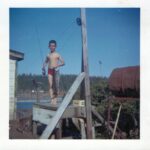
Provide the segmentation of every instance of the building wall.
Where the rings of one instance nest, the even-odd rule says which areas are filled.
[[[16,62],[17,64],[16,60],[11,60],[10,58],[9,63],[9,100],[10,98],[9,105],[9,119],[11,120],[16,119],[16,97],[15,92],[16,88],[15,90],[16,84]]]

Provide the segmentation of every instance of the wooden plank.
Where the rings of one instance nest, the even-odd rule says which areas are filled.
[[[58,121],[60,122],[58,122],[55,135],[56,139],[62,139],[62,120],[62,119]]]
[[[53,110],[52,110],[39,107],[36,107],[34,104],[33,109],[33,116],[32,120],[35,121],[40,122],[40,123],[48,125],[49,122],[55,114],[57,112]],[[61,118],[63,119],[66,118],[85,118],[86,116],[85,107],[80,107],[71,106],[67,107],[63,114]]]
[[[12,50],[10,50],[9,56],[10,54],[10,59],[14,59],[19,61],[24,59],[24,54],[20,52]]]
[[[85,93],[86,109],[86,113],[87,119],[86,117],[87,134],[87,138],[90,139],[92,138],[92,123],[91,106],[91,99],[90,88],[89,71],[88,61],[87,48],[87,38],[86,21],[86,13],[85,8],[81,8],[81,19],[82,27],[81,25],[82,33],[82,46],[83,44],[82,53],[83,57],[82,58],[83,66],[82,68],[86,75],[85,76],[84,84],[85,86]]]
[[[101,123],[104,123],[104,120],[102,116],[93,108],[92,107],[92,111],[93,115],[94,115],[99,119]]]
[[[35,137],[37,137],[37,124],[34,120],[33,122],[33,123],[32,127],[33,126],[32,130],[34,138]]]
[[[80,118],[72,118],[72,121],[73,123],[80,132],[81,134],[81,139],[86,139],[86,132],[85,127],[85,123],[84,119]]]
[[[54,115],[55,115],[56,111],[44,109],[43,108],[33,107],[33,119],[32,117],[33,121],[36,121],[47,125]]]
[[[86,134],[85,127],[85,123],[83,119],[79,119],[80,125],[81,130],[80,128],[81,132],[81,139],[86,139]]]
[[[67,107],[62,116],[62,118],[80,118],[78,117],[82,118],[85,118],[86,116],[85,107],[84,107],[70,106],[68,107]]]
[[[107,120],[108,128],[110,126],[110,122],[111,114],[111,100],[112,99],[108,98],[108,109]]]
[[[94,140],[96,136],[95,135],[95,126],[93,126],[92,129],[92,134]]]
[[[122,106],[122,105],[121,103],[118,111],[116,120],[115,125],[112,136],[112,138],[113,140],[116,132],[116,131],[119,119]]]
[[[55,115],[50,121],[48,125],[42,134],[40,138],[43,139],[48,139],[48,138],[51,134],[55,127],[58,122],[63,114],[65,110],[71,101],[73,97],[79,86],[85,77],[85,73],[83,71],[76,79],[67,93],[62,102]]]
[[[33,107],[41,108],[45,109],[52,110],[56,111],[60,105],[61,104],[53,105],[52,104],[48,102],[49,103],[37,103],[33,104]]]

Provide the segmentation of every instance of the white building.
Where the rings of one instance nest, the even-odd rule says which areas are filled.
[[[16,95],[17,79],[17,67],[18,61],[20,61],[24,59],[24,54],[20,52],[14,50],[10,50],[9,68],[9,100],[10,98],[9,103],[9,119],[11,120],[16,119]]]

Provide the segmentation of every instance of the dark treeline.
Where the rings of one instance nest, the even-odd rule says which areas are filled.
[[[40,90],[42,90],[46,92],[49,90],[48,80],[47,76],[38,75],[28,74],[21,74],[17,76],[17,94],[23,92],[30,92],[35,89],[35,87],[33,83],[33,80],[40,83],[40,87],[39,85]],[[102,77],[92,76],[90,77],[91,89],[92,97],[95,99],[99,99],[103,98],[103,92],[107,90],[108,85],[107,83],[107,79],[106,77]],[[61,74],[60,77],[60,91],[64,93],[66,93],[70,87],[77,76],[78,75],[70,74],[71,75],[65,74]],[[80,94],[79,91],[80,91],[79,89],[76,95],[79,95],[77,96],[78,98]]]
[[[48,91],[49,87],[48,83],[48,79],[47,76],[38,75],[30,74],[19,74],[17,77],[17,92],[24,91],[24,92],[26,91],[30,91],[34,89],[33,80],[35,80],[37,82],[41,83],[40,86],[41,89],[45,91]],[[61,74],[60,77],[60,89],[63,91],[67,91],[77,76],[78,75],[70,74],[71,75],[65,74]],[[90,76],[90,81],[92,85],[105,84],[106,84],[107,80],[107,78],[106,77],[102,78],[96,76],[92,76],[91,78]]]
[[[40,85],[40,89],[45,90],[43,91],[48,91],[49,87],[48,83],[48,79],[47,76],[38,75],[26,74],[20,74],[22,75],[18,75],[17,78],[17,91],[19,92],[23,91],[25,92],[33,90],[35,88],[33,83],[33,79],[34,80],[39,83],[41,83]],[[60,78],[60,89],[64,90],[65,92],[71,84],[75,78],[77,76],[73,75],[61,75]]]

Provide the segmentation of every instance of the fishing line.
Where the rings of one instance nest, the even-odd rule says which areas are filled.
[[[68,25],[61,33],[59,37],[58,41],[62,41],[62,40],[67,32],[73,27],[73,24],[77,23],[79,26],[80,22],[80,18],[75,18],[77,19],[73,21],[69,24]],[[43,52],[42,52],[40,39],[38,29],[36,25],[35,24],[35,29],[37,37],[37,41],[39,45],[39,49],[42,62],[42,65],[44,61],[43,57],[44,59],[43,54]],[[61,44],[64,46],[61,46],[61,48],[64,47],[65,44]],[[65,42],[66,44],[66,41],[64,38]],[[62,43],[64,43],[63,41]],[[68,41],[68,38],[67,39]]]
[[[58,41],[61,41],[62,38],[64,38],[64,35],[70,30],[68,29],[72,29],[71,28],[75,22],[76,21],[72,21],[61,33],[59,37]]]
[[[43,53],[41,48],[41,44],[38,30],[37,26],[35,24],[35,29],[37,37],[37,40],[39,47],[40,54],[42,63],[43,65],[44,60]]]
[[[73,35],[74,35],[75,30],[72,30],[72,31],[69,36],[68,36],[60,47],[60,49],[62,49],[69,43],[71,42],[69,42],[72,36]]]
[[[70,30],[71,30],[71,29],[76,22],[79,26],[80,24],[80,18],[75,18],[77,19],[73,21],[69,24],[68,25],[61,33],[59,37],[58,41],[62,41],[61,43],[62,43],[62,46],[60,46],[61,49],[64,48],[64,47],[69,40],[72,35],[74,32],[74,31],[73,29],[71,33],[67,38],[66,40],[65,37],[64,39],[66,33]],[[37,36],[37,40],[39,47],[39,48],[41,59],[42,65],[44,63],[44,59],[43,54],[41,47],[41,43],[38,30],[37,26],[35,24],[35,31]],[[64,38],[63,42],[62,40]]]

